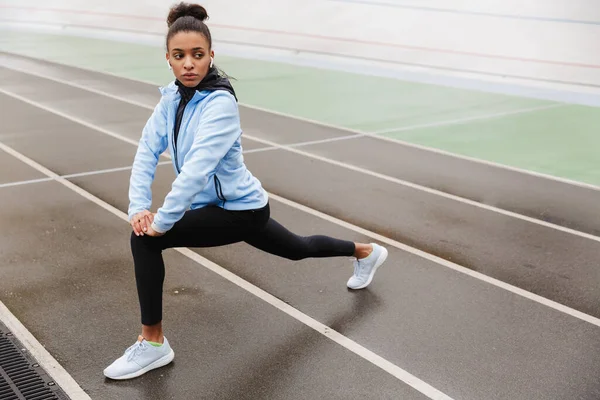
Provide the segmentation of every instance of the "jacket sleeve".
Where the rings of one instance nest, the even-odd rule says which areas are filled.
[[[166,149],[168,145],[165,102],[161,99],[154,110],[143,129],[142,136],[139,142],[132,169],[129,188],[129,207],[128,211],[129,221],[136,213],[150,209],[152,201],[152,195],[151,186],[155,176],[156,168],[160,156]]]
[[[194,138],[190,151],[186,154],[183,166],[179,174],[173,183],[172,189],[165,198],[163,206],[158,209],[152,227],[156,232],[163,233],[171,229],[174,224],[182,218],[185,212],[190,206],[195,196],[207,185],[210,174],[213,172],[241,134],[239,114],[237,104],[232,96],[223,92],[215,92],[214,97],[208,101],[201,112],[199,123],[194,133]]]

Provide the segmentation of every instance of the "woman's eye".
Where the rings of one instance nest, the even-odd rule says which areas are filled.
[[[202,58],[203,56],[203,54],[196,54],[195,57],[198,58]]]

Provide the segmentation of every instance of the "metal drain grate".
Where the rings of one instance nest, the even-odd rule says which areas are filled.
[[[16,338],[8,331],[4,325],[0,323],[0,400],[68,400],[68,398],[37,363],[22,347]]]

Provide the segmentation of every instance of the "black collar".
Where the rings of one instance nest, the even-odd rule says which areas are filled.
[[[219,71],[214,67],[210,68],[208,73],[196,87],[191,88],[184,85],[177,79],[174,83],[178,86],[178,90],[182,97],[185,103],[189,102],[194,95],[196,91],[202,91],[207,90],[211,91],[220,90],[225,90],[232,94],[237,100],[237,97],[233,88],[229,80],[225,77],[219,74]]]

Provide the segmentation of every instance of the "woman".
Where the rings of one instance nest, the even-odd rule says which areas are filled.
[[[132,227],[131,244],[141,311],[142,332],[135,344],[128,348],[123,355],[104,370],[105,376],[114,379],[131,379],[173,361],[174,353],[162,331],[162,292],[165,273],[162,250],[175,247],[200,247],[219,246],[243,241],[266,252],[295,261],[311,257],[356,257],[354,274],[346,284],[350,289],[362,289],[370,283],[376,270],[387,258],[387,250],[376,244],[355,243],[320,235],[301,237],[290,232],[271,218],[267,194],[260,182],[246,168],[242,157],[240,120],[235,93],[229,82],[214,66],[211,34],[204,22],[208,15],[202,6],[181,3],[171,8],[167,21],[169,28],[166,40],[167,50],[166,59],[177,80],[161,90],[162,97],[144,128],[132,169],[129,194],[130,199],[129,216]],[[171,189],[157,213],[151,213],[151,186],[160,154],[168,148],[172,155],[176,176]]]

